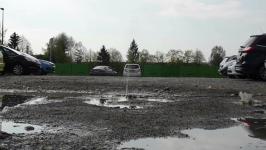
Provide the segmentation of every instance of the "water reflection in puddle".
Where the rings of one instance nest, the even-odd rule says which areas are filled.
[[[15,123],[11,121],[0,121],[0,127],[1,131],[11,134],[20,134],[24,133],[25,134],[29,134],[38,133],[42,131],[43,127],[35,125],[20,123]]]
[[[138,109],[143,109],[143,107],[134,104],[139,104],[146,101],[147,102],[157,102],[161,103],[174,102],[166,99],[160,99],[143,97],[135,95],[121,96],[109,95],[105,95],[100,97],[95,96],[85,97],[80,97],[77,99],[81,99],[85,100],[84,103],[92,105],[107,107],[115,108],[119,108]]]
[[[124,99],[120,99],[120,101],[118,100],[116,101],[104,99],[91,98],[93,99],[86,101],[84,101],[84,103],[92,105],[100,106],[104,107],[117,108],[124,109],[122,108],[133,109],[141,109],[144,107],[134,105],[126,104],[119,104],[119,102],[123,102]]]
[[[225,129],[213,130],[194,129],[190,130],[186,130],[181,133],[188,134],[191,138],[177,138],[173,137],[165,138],[146,138],[137,140],[133,140],[125,143],[118,147],[118,149],[126,149],[141,148],[147,150],[205,150],[234,150],[238,149],[247,150],[266,150],[266,141],[258,137],[256,138],[252,137],[255,131],[250,130],[250,128],[248,133],[242,126],[236,126],[238,127],[233,127]],[[266,134],[266,132],[263,133]]]

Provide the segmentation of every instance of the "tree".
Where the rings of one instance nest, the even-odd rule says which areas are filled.
[[[97,60],[103,65],[108,65],[110,61],[110,55],[106,49],[104,45],[103,46],[98,54]]]
[[[128,52],[127,58],[129,63],[134,63],[138,62],[139,58],[138,46],[137,45],[134,39],[132,40],[134,41],[132,41],[129,49]]]
[[[156,51],[155,55],[155,59],[157,63],[164,63],[165,59],[165,55],[161,52],[160,51]]]
[[[175,50],[173,49],[169,51],[166,55],[167,57],[169,62],[172,63],[182,63],[183,61],[183,52],[180,50]]]
[[[147,49],[143,49],[139,54],[139,59],[140,63],[145,63],[149,62],[150,56],[149,51]]]
[[[75,50],[74,53],[74,61],[77,63],[81,63],[83,61],[86,49],[83,45],[82,42],[77,42],[79,43],[75,43],[74,50]]]
[[[20,41],[18,45],[18,49],[22,52],[24,52],[28,54],[33,55],[33,54],[30,42],[22,35],[20,37]]]
[[[212,50],[210,58],[210,64],[215,66],[219,66],[220,62],[222,61],[225,56],[225,52],[226,53],[222,46],[215,46]]]
[[[202,52],[201,51],[197,49],[194,53],[193,58],[194,63],[199,64],[203,63],[205,60],[205,58]]]
[[[10,37],[8,45],[9,47],[15,49],[19,51],[18,46],[20,41],[20,37],[19,36],[15,31]]]
[[[47,47],[48,48],[44,49],[45,53],[45,56],[51,61],[57,63],[64,63],[71,62],[72,60],[72,51],[75,43],[72,37],[68,37],[65,33],[61,33],[55,37],[50,38],[49,42],[47,43]]]
[[[121,53],[117,50],[113,48],[109,49],[108,51],[110,55],[110,62],[122,62],[123,61]]]
[[[85,61],[88,62],[96,62],[97,60],[97,53],[93,51],[90,49],[87,51],[86,49],[85,54]]]
[[[192,50],[186,50],[184,53],[184,62],[187,63],[191,63],[195,60],[192,59],[194,59],[193,52]]]

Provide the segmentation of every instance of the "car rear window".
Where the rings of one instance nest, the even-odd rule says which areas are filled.
[[[252,45],[258,37],[254,36],[250,37],[242,46],[244,47],[248,47]]]
[[[126,65],[126,68],[129,69],[139,69],[139,65]]]

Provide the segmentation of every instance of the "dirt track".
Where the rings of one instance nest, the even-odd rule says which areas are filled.
[[[254,94],[254,98],[266,103],[266,86],[265,82],[235,79],[181,78],[129,78],[129,92],[131,95],[131,100],[121,103],[133,106],[139,106],[144,109],[129,109],[109,108],[91,105],[84,103],[84,98],[89,98],[95,96],[123,96],[125,93],[126,79],[122,77],[73,77],[51,76],[0,76],[0,95],[19,95],[33,97],[46,97],[50,103],[38,105],[29,105],[22,107],[15,107],[2,112],[2,119],[29,123],[37,125],[45,126],[43,132],[35,134],[24,134],[14,135],[4,140],[0,140],[1,148],[14,149],[115,149],[121,142],[142,137],[161,137],[172,136],[187,137],[180,132],[182,129],[195,128],[213,129],[228,127],[237,124],[230,118],[235,118],[254,115],[249,113],[256,108],[249,106],[245,106],[237,104],[240,100],[238,93],[242,91]],[[146,99],[166,99],[172,102],[164,102],[146,101]]]

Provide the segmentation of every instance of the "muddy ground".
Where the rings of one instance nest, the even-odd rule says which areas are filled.
[[[146,137],[160,137],[177,136],[184,139],[188,136],[181,133],[181,130],[193,128],[213,129],[224,128],[236,125],[232,118],[237,118],[249,116],[255,116],[264,117],[264,114],[250,113],[258,108],[248,105],[239,105],[240,98],[238,94],[242,91],[254,94],[253,98],[266,104],[266,86],[265,82],[239,79],[220,79],[198,78],[129,78],[129,93],[130,97],[129,101],[124,101],[120,103],[130,105],[130,108],[108,107],[97,106],[84,103],[92,97],[125,96],[126,78],[120,77],[74,77],[52,76],[0,76],[0,95],[14,98],[27,100],[36,97],[45,97],[49,103],[34,105],[28,105],[4,108],[1,114],[2,120],[9,120],[43,126],[43,131],[35,134],[15,134],[4,139],[0,139],[0,149],[7,149],[89,149],[93,150],[102,149],[117,149],[118,145],[128,140]],[[160,99],[168,100],[171,102],[149,101],[145,99]],[[140,109],[135,108],[139,105]]]

